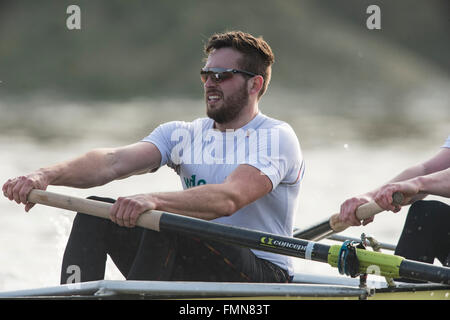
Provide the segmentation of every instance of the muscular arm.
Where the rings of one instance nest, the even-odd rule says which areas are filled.
[[[400,192],[407,198],[412,198],[416,195],[421,193],[425,194],[429,194],[446,197],[450,197],[450,168],[433,173],[432,174],[420,176],[408,180],[391,183],[381,187],[379,191],[375,197],[375,201],[382,207],[388,210],[396,211],[398,208],[392,205],[392,194],[395,192]],[[405,203],[410,203],[407,199]]]
[[[157,148],[152,144],[143,142],[117,148],[113,148],[95,149],[77,158],[51,167],[40,169],[48,178],[49,185],[60,185],[81,188],[88,188],[103,185],[114,180],[124,178],[133,175],[147,172],[158,167],[161,160],[161,156]]]
[[[417,177],[430,174],[439,171],[443,170],[450,167],[450,148],[445,148],[428,160],[424,162],[410,167],[406,169],[387,182],[386,184],[391,183],[408,180]],[[367,193],[369,195],[372,197],[378,192],[381,187],[379,187]]]
[[[420,164],[411,167],[405,170],[398,175],[391,179],[387,184],[396,182],[405,181],[417,177],[428,175],[432,173],[440,171],[450,167],[450,148],[444,148],[440,152],[430,159]],[[428,193],[420,192],[413,197],[412,197],[409,203],[422,199],[427,196]],[[372,198],[380,191],[381,187],[376,189],[371,192]]]
[[[424,176],[418,177],[412,180],[417,180],[416,184],[417,183],[419,191],[424,193],[429,194],[446,197],[450,197],[450,168]]]
[[[231,215],[238,210],[270,192],[272,189],[272,184],[269,178],[257,169],[249,165],[240,165],[229,175],[223,183],[219,184],[211,184],[203,185],[181,191],[148,194],[144,194],[123,198],[119,198],[113,206],[111,213],[111,219],[118,224],[130,227],[134,226],[140,214],[147,210],[161,210],[208,220]]]
[[[417,177],[417,183],[419,187],[419,192],[422,192],[428,194],[450,198],[450,168],[437,172],[421,177]]]
[[[30,191],[35,188],[45,190],[48,185],[58,185],[82,188],[87,188],[102,185],[114,180],[135,174],[146,172],[159,166],[161,159],[161,155],[159,151],[152,143],[140,142],[138,143],[118,148],[100,149],[93,150],[77,158],[52,166],[40,169],[28,175],[10,179],[4,184],[2,189],[5,196],[19,203],[26,204],[25,210],[28,211],[34,205],[27,202],[27,198]]]
[[[241,165],[236,170],[231,173],[223,183],[217,184],[204,185],[178,192],[160,193],[154,194],[156,205],[158,210],[165,210],[181,214],[192,215],[208,220],[231,215],[238,210],[256,200],[271,191],[272,185],[270,179],[266,176],[260,173],[258,169],[248,165]]]

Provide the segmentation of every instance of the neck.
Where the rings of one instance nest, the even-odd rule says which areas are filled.
[[[252,105],[248,105],[246,108],[242,109],[241,113],[236,118],[229,122],[225,123],[220,123],[214,122],[214,128],[220,130],[218,131],[222,131],[231,130],[229,129],[235,130],[241,128],[254,119],[259,112],[258,104],[256,101],[256,103]]]

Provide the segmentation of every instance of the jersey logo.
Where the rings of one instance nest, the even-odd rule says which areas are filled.
[[[197,186],[206,184],[206,181],[203,179],[198,180],[198,182],[196,182],[196,175],[192,175],[190,179],[186,177],[183,177],[184,179],[185,184],[187,188],[189,188]]]

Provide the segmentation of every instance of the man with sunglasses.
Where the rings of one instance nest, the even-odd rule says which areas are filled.
[[[292,236],[294,216],[304,168],[299,142],[292,128],[284,122],[270,118],[259,111],[258,104],[270,81],[274,58],[271,48],[264,40],[238,31],[212,35],[205,48],[206,62],[199,74],[203,83],[207,117],[190,122],[175,121],[163,124],[140,142],[125,147],[94,150],[76,159],[36,171],[29,175],[8,180],[3,187],[5,197],[25,205],[25,211],[30,210],[33,204],[27,202],[27,196],[33,188],[44,189],[49,185],[61,185],[82,188],[97,186],[135,174],[153,172],[163,165],[171,166],[180,176],[184,190],[175,192],[149,193],[120,197],[116,200],[96,197],[90,198],[114,203],[110,213],[111,221],[77,213],[65,251],[61,273],[61,283],[68,283],[71,266],[76,265],[81,271],[81,281],[103,280],[106,258],[108,254],[127,280],[173,280],[263,282],[289,282],[293,274],[291,257],[235,246],[176,233],[160,233],[135,227],[139,215],[145,211],[154,209],[287,236]]]

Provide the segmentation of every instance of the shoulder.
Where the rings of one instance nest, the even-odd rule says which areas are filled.
[[[296,136],[295,132],[293,129],[290,124],[284,121],[269,117],[263,114],[260,115],[261,118],[259,126],[259,128],[264,129],[274,129],[278,130],[284,134],[285,135],[289,135],[297,137]]]
[[[263,120],[261,124],[260,128],[269,130],[271,136],[278,140],[280,146],[288,145],[291,148],[296,148],[296,147],[300,148],[300,144],[297,136],[294,130],[290,124],[284,121],[276,119],[263,115]]]
[[[290,162],[302,161],[302,153],[299,140],[294,130],[291,125],[284,121],[272,118],[261,114],[259,117],[258,122],[254,128],[257,133],[258,138],[258,142],[261,142],[263,147],[267,148],[272,156],[279,157],[280,159],[284,159]]]

